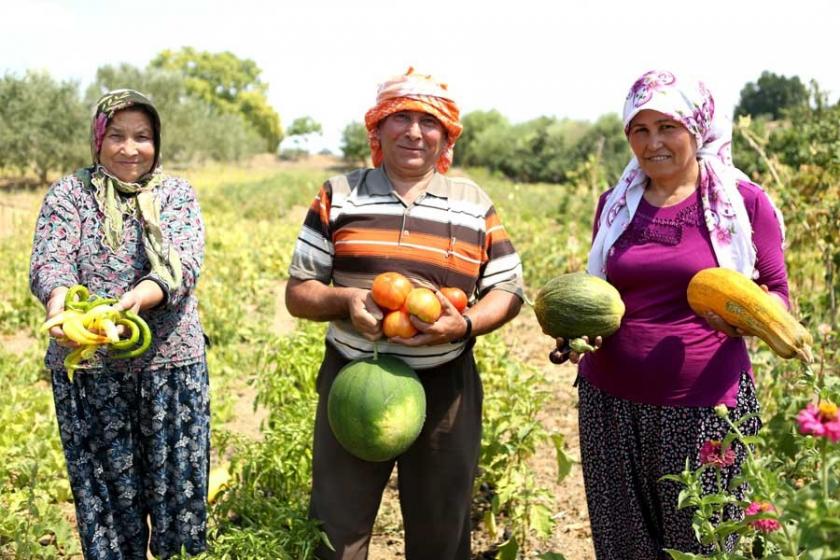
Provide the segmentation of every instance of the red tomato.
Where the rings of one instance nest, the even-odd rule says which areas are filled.
[[[406,305],[409,312],[423,321],[429,323],[434,323],[440,316],[442,312],[442,306],[435,293],[431,290],[427,288],[414,288],[408,295],[406,299]]]
[[[406,297],[413,287],[409,279],[401,274],[394,272],[386,272],[378,275],[374,280],[371,290],[373,299],[380,307],[390,310],[399,310],[405,301]]]
[[[389,338],[394,337],[410,338],[418,332],[410,320],[409,314],[401,310],[396,310],[388,313],[383,320],[382,329],[385,336]]]
[[[468,299],[464,291],[456,287],[444,287],[440,289],[443,294],[453,305],[457,309],[460,314],[466,309],[468,303]]]

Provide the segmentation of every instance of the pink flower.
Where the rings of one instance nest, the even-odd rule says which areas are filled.
[[[721,243],[726,244],[730,243],[732,238],[731,233],[728,229],[718,227],[715,231],[716,239]]]
[[[840,440],[840,418],[837,405],[827,401],[824,401],[818,405],[810,403],[798,413],[797,418],[800,433],[807,435],[812,435],[818,437],[825,437],[835,444]]]
[[[759,519],[750,522],[750,525],[757,531],[765,533],[769,533],[780,529],[781,525],[777,519]],[[745,509],[745,514],[748,516],[769,512],[776,513],[775,507],[769,502],[753,502]]]
[[[734,451],[730,446],[723,450],[721,441],[717,440],[707,440],[700,449],[700,463],[704,465],[710,465],[716,468],[722,468],[730,466],[735,463],[736,455]]]

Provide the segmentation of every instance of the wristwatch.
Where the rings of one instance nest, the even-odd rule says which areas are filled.
[[[450,341],[450,343],[456,344],[464,342],[471,338],[472,330],[472,322],[469,316],[465,314],[463,317],[466,323],[466,328],[465,332],[462,336],[457,339]]]

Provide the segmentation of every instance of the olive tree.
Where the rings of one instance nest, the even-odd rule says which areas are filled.
[[[0,167],[13,168],[22,174],[33,169],[42,183],[48,183],[48,172],[66,173],[81,165],[89,158],[87,148],[88,124],[87,113],[79,98],[77,83],[71,81],[57,82],[44,72],[27,72],[23,78],[7,75],[0,79]]]

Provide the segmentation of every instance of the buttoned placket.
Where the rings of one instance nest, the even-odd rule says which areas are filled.
[[[407,204],[401,197],[397,196],[398,200],[404,205],[402,216],[400,232],[398,240],[398,245],[402,245],[405,238],[409,238],[411,232],[408,228],[411,211],[417,204],[419,202],[425,198],[426,194],[425,192],[417,196],[411,204]]]

